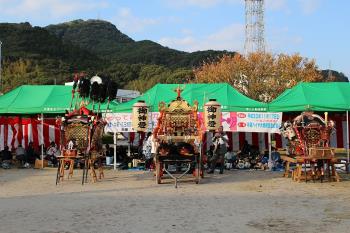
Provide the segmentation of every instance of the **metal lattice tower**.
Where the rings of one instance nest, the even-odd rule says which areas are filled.
[[[252,52],[265,52],[265,48],[264,25],[264,0],[245,0],[245,19],[246,23],[245,34],[245,44],[244,48],[245,56]]]

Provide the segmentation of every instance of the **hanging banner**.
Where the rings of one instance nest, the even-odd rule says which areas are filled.
[[[221,123],[223,127],[224,131],[231,132],[261,132],[280,133],[279,130],[282,120],[282,113],[251,112],[221,112]],[[132,113],[107,113],[106,118],[107,124],[105,128],[105,132],[133,132],[131,120],[132,118]],[[148,130],[146,131],[150,132],[154,129],[157,124],[159,112],[150,112],[148,119],[149,119]],[[202,124],[202,130],[207,131],[203,123],[204,121],[204,116],[203,111],[197,114],[200,121]]]
[[[105,132],[132,132],[132,113],[106,113],[105,118],[105,119],[107,123],[105,127]]]
[[[282,113],[280,112],[276,113],[258,112],[237,112],[237,131],[240,132],[263,132],[276,133],[280,133],[279,127],[280,128],[281,127],[282,119]]]
[[[105,115],[105,119],[107,123],[105,127],[105,132],[135,132],[132,126],[132,113],[106,113]],[[147,131],[150,132],[154,129],[157,123],[159,115],[159,112],[149,112],[148,115],[148,127]]]

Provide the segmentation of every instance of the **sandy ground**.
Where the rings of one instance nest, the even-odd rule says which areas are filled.
[[[223,232],[350,232],[350,184],[349,177],[338,183],[294,183],[291,179],[281,178],[282,173],[278,172],[254,171],[226,171],[224,175],[215,174],[206,177],[199,186],[189,180],[179,183],[179,187],[175,189],[171,180],[166,180],[166,184],[156,185],[152,173],[140,171],[105,171],[106,179],[94,184],[90,183],[82,186],[80,182],[81,171],[75,171],[75,177],[55,186],[55,169],[47,168],[43,170],[21,169],[0,170],[0,232],[120,232],[124,233],[135,232],[169,233],[174,232],[212,232],[216,233]]]

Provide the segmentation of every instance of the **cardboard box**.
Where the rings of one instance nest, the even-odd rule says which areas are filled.
[[[35,164],[34,168],[39,169],[43,167],[47,167],[48,165],[48,161],[46,160],[44,160],[44,166],[42,166],[42,160],[35,159],[37,160],[35,160]]]

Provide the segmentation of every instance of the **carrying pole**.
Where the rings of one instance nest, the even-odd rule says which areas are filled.
[[[113,162],[114,166],[114,170],[116,170],[116,156],[117,142],[117,138],[116,133],[115,131],[113,135],[114,147],[114,157]]]
[[[347,162],[349,165],[349,115],[347,110],[346,113],[346,117],[347,127],[346,138],[347,142],[346,146],[347,156]]]
[[[269,157],[268,164],[269,170],[272,170],[273,165],[272,156],[271,140],[271,134],[272,133],[268,132],[268,143]]]
[[[41,126],[42,124],[41,133],[42,140],[41,149],[41,167],[43,170],[44,166],[44,120],[43,113],[41,113]]]

